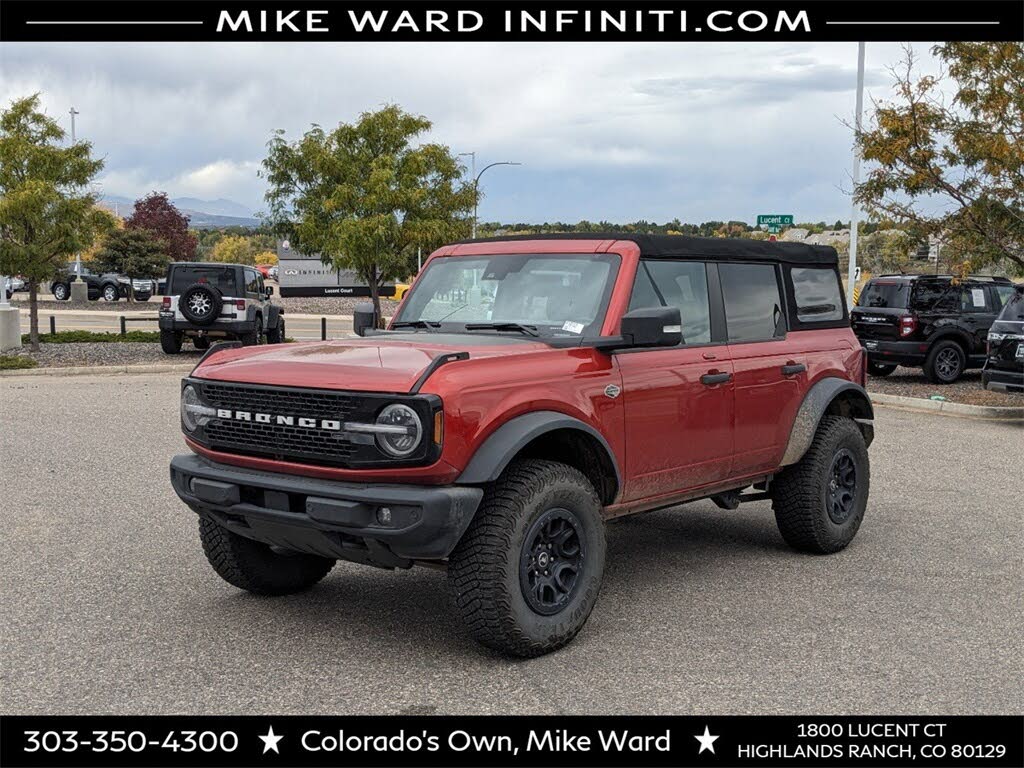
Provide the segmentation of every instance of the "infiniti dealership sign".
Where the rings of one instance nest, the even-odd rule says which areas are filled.
[[[279,270],[279,292],[282,297],[353,296],[369,296],[369,289],[353,270],[339,270],[329,264],[324,264],[319,256],[305,254],[291,248],[289,241],[283,240],[277,243],[277,251]],[[394,285],[388,285],[381,288],[381,296],[391,296],[394,292]]]

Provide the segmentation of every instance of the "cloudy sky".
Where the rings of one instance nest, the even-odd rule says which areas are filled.
[[[857,44],[393,44],[5,44],[0,45],[0,101],[40,91],[47,111],[68,127],[70,105],[78,108],[77,129],[106,160],[101,191],[133,198],[156,188],[176,197],[229,198],[259,212],[264,190],[256,174],[272,129],[282,128],[293,138],[314,123],[330,126],[390,101],[434,121],[433,138],[460,152],[476,151],[479,165],[498,160],[523,161],[523,168],[493,168],[483,179],[482,220],[523,221],[753,219],[759,213],[794,213],[800,221],[848,219],[851,137],[842,121],[853,119]],[[898,45],[868,44],[867,96],[886,98],[891,86],[886,69],[902,56]]]

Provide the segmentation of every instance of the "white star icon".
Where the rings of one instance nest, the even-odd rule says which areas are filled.
[[[269,726],[267,735],[258,735],[258,738],[264,742],[264,754],[272,750],[279,755],[278,743],[283,737],[283,735],[275,735],[272,726]]]
[[[705,750],[709,750],[712,754],[715,754],[715,750],[713,744],[719,737],[718,735],[711,735],[707,726],[705,726],[705,730],[703,735],[696,735],[693,737],[700,742],[700,748],[698,754],[702,754]]]

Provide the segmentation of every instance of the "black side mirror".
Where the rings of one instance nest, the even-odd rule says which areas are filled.
[[[355,309],[353,315],[353,329],[357,336],[365,336],[368,329],[376,329],[377,325],[377,319],[373,307],[373,303],[359,303]]]
[[[621,333],[626,347],[670,347],[678,345],[683,342],[680,311],[678,307],[659,307],[633,310],[623,316],[621,322]]]
[[[269,286],[265,288],[266,295],[269,299],[269,297],[274,295],[274,288]]]

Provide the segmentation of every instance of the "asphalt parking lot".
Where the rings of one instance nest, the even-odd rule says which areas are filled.
[[[0,516],[4,545],[0,568],[0,710],[6,714],[494,713],[812,713],[1021,714],[1024,655],[1024,527],[1019,488],[1024,427],[879,408],[872,456],[873,486],[865,523],[850,550],[829,558],[800,555],[785,548],[764,501],[725,513],[707,501],[610,525],[608,568],[599,605],[576,642],[556,655],[530,661],[510,661],[482,650],[464,636],[447,601],[444,573],[423,569],[395,573],[340,563],[326,580],[306,594],[278,599],[257,598],[235,590],[214,575],[200,552],[194,515],[178,502],[166,478],[169,457],[183,449],[177,419],[177,375],[0,379]]]

